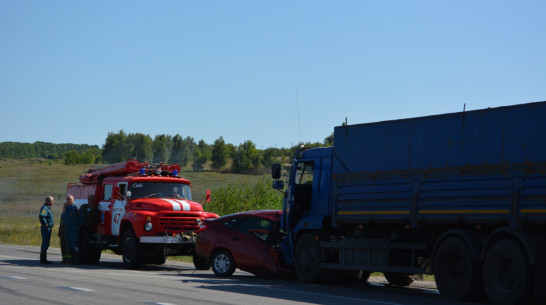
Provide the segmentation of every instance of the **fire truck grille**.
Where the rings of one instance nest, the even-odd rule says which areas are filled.
[[[194,230],[198,229],[198,225],[196,222],[196,217],[169,216],[164,217],[160,217],[159,224],[169,233],[177,233]]]

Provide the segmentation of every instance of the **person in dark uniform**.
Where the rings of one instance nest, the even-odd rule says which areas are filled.
[[[79,211],[81,215],[80,218],[83,219],[83,224],[81,229],[83,233],[93,233],[98,225],[100,218],[100,212],[97,206],[94,195],[88,195],[88,203],[84,204],[80,207]]]
[[[82,226],[80,232],[80,240],[79,238],[80,245],[79,250],[83,251],[80,258],[82,262],[86,262],[87,255],[89,255],[90,247],[90,242],[92,239],[92,234],[96,232],[96,228],[100,220],[100,212],[97,206],[96,201],[94,195],[89,195],[88,198],[87,203],[82,205],[79,209],[80,217],[80,221],[82,222]]]
[[[63,213],[61,222],[65,228],[66,242],[66,246],[68,251],[68,255],[67,259],[68,263],[72,264],[76,264],[78,261],[79,249],[78,245],[79,235],[81,224],[80,217],[77,206],[74,205],[74,198],[72,195],[68,195],[66,199],[66,205],[65,212]]]
[[[53,263],[47,260],[47,251],[49,247],[50,243],[51,233],[54,226],[54,219],[53,214],[50,207],[54,204],[54,199],[51,195],[45,198],[45,202],[41,208],[39,215],[39,220],[41,224],[41,232],[42,240],[40,256],[40,264],[50,264]]]
[[[60,240],[60,244],[62,260],[62,264],[67,264],[69,256],[66,244],[66,229],[63,223],[63,216],[66,210],[67,202],[65,201],[62,212],[61,217],[61,222],[60,222],[58,235]]]

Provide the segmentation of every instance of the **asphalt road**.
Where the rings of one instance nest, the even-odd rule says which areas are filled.
[[[382,277],[373,278],[370,283],[343,283],[334,281],[317,284],[306,284],[290,279],[263,279],[238,270],[232,277],[224,279],[216,277],[212,271],[196,271],[190,263],[169,262],[162,266],[144,266],[139,270],[123,269],[120,256],[104,255],[98,265],[88,265],[70,266],[60,264],[60,250],[55,248],[48,250],[48,259],[55,263],[51,265],[39,265],[39,249],[35,247],[0,245],[0,304],[6,305],[33,304],[106,304],[110,305],[127,304],[225,304],[251,305],[282,304],[360,304],[381,305],[474,304],[453,302],[443,299],[434,288],[433,282],[417,282],[408,288],[397,287],[386,285]]]

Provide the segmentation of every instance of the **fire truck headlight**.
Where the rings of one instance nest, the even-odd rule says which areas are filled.
[[[146,222],[144,226],[144,229],[149,232],[150,231],[153,229],[153,226],[151,222]]]

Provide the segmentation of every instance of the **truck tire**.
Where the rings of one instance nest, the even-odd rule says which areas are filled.
[[[493,244],[487,252],[484,262],[483,271],[483,281],[486,293],[492,303],[502,305],[527,304],[532,297],[533,275],[532,269],[529,265],[525,254],[517,243],[511,240],[505,239],[501,239]]]
[[[123,265],[127,268],[135,269],[139,268],[142,263],[142,252],[140,248],[140,243],[135,234],[131,228],[124,230],[121,243],[122,251]]]
[[[198,255],[197,253],[193,253],[193,263],[196,270],[208,270],[211,268],[211,264],[210,263],[207,259],[203,257]]]
[[[408,286],[412,284],[414,280],[407,274],[401,273],[384,273],[384,275],[390,285],[402,286],[404,287]]]
[[[236,267],[235,266],[235,262],[232,256],[228,251],[224,250],[217,250],[212,256],[212,269],[215,274],[220,277],[227,277],[231,276],[234,272]]]
[[[483,286],[480,279],[481,266],[477,261],[473,260],[470,250],[465,242],[459,238],[455,237],[451,237],[442,242],[435,255],[434,264],[435,281],[438,289],[441,295],[447,298],[458,301],[462,300],[475,299],[483,295]]]
[[[306,233],[298,239],[295,250],[295,269],[299,280],[303,282],[310,283],[316,282],[320,276],[320,262],[321,262],[318,242],[316,240],[312,233]]]

